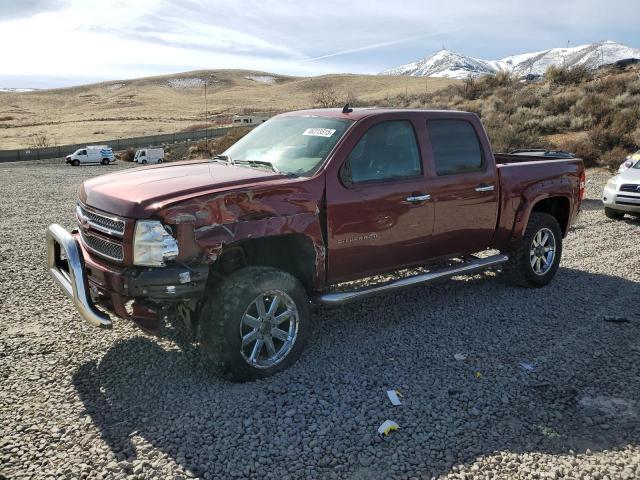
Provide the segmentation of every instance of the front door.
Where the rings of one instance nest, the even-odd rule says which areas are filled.
[[[328,281],[333,283],[359,277],[368,274],[390,270],[419,263],[427,257],[427,246],[433,226],[434,210],[428,194],[422,159],[416,138],[414,126],[409,120],[388,120],[369,125],[347,157],[338,173],[327,181],[327,222],[329,253],[328,268]]]

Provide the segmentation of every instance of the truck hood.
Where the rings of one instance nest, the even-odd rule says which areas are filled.
[[[103,211],[130,218],[148,218],[156,211],[172,203],[207,193],[214,193],[232,189],[239,186],[248,187],[252,185],[276,180],[288,180],[288,177],[264,169],[225,165],[220,163],[200,160],[157,165],[132,169],[89,179],[82,184],[79,191],[79,199],[87,205]]]

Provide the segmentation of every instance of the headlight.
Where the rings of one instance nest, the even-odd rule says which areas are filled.
[[[178,246],[176,241],[159,221],[151,221],[143,220],[136,223],[133,250],[133,264],[143,266],[164,266],[166,261],[173,260],[177,257],[179,251]]]
[[[611,189],[612,190],[617,191],[617,183],[615,177],[614,177],[607,182],[606,187],[607,189]]]

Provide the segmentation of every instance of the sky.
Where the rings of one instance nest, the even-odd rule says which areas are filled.
[[[584,44],[602,40],[612,40],[634,47],[640,47],[640,6],[637,0],[540,0],[534,3],[516,0],[381,0],[312,1],[252,0],[215,1],[185,0],[0,0],[0,87],[48,88],[204,69],[238,68],[294,75],[319,75],[329,73],[374,73],[421,58],[442,48],[485,59],[495,59],[514,54]]]

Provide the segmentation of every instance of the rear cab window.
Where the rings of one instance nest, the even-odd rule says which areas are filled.
[[[449,119],[427,120],[427,129],[432,149],[436,172],[438,176],[459,174],[483,171],[485,167],[483,151],[477,134],[471,123],[465,120]]]
[[[412,178],[422,175],[422,163],[414,130],[412,124],[406,120],[390,120],[375,125],[366,132],[351,152],[343,168],[341,175],[347,183],[360,183],[386,181],[397,179]]]

